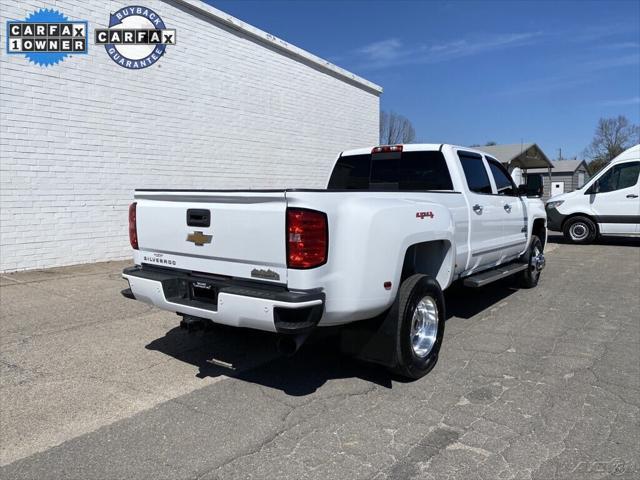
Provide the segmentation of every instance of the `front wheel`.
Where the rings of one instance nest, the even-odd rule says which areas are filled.
[[[406,279],[401,285],[395,301],[388,314],[393,316],[396,321],[395,355],[397,364],[393,371],[398,374],[411,379],[417,379],[425,375],[435,366],[444,335],[445,311],[444,295],[437,281],[427,275],[415,274]]]
[[[564,237],[572,243],[581,244],[588,244],[593,242],[597,235],[597,229],[595,223],[587,217],[577,216],[566,221],[563,230]]]
[[[523,259],[527,264],[527,268],[518,274],[519,285],[524,288],[532,288],[537,286],[540,276],[540,274],[545,265],[545,261],[542,243],[539,237],[532,235],[529,247],[524,255]]]

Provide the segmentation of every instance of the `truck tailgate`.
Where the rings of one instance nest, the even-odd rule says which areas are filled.
[[[286,249],[285,240],[286,200],[284,191],[253,192],[197,191],[158,191],[138,190],[135,195],[136,203],[137,231],[139,246],[139,262],[233,277],[286,283]]]

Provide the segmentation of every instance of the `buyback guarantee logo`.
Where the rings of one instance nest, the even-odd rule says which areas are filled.
[[[109,29],[95,29],[95,44],[104,45],[108,55],[117,64],[130,69],[141,69],[149,67],[158,61],[165,52],[167,45],[176,45],[176,29],[167,29],[161,17],[155,12],[147,7],[137,6],[129,6],[120,9],[110,15]]]
[[[38,65],[46,67],[56,64],[72,54],[87,54],[87,36],[88,26],[87,21],[72,21],[58,11],[51,9],[41,9],[29,15],[24,21],[7,20],[7,53],[25,55],[28,60]]]

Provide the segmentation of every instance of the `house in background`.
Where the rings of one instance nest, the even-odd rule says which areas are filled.
[[[477,147],[502,163],[509,172],[517,185],[525,183],[529,185],[534,191],[538,191],[543,184],[541,177],[546,177],[546,187],[544,185],[543,198],[549,198],[549,179],[551,175],[551,170],[554,165],[538,145],[534,143],[523,143],[519,144],[507,144],[483,146]],[[544,172],[546,175],[530,175],[531,171]]]
[[[518,167],[523,170],[540,169],[546,170],[553,167],[552,163],[536,143],[524,143],[522,144],[507,144],[484,146],[476,147],[480,150],[495,158],[499,161],[511,172]]]
[[[539,168],[527,170],[527,174],[530,176],[534,174],[542,174],[544,193],[543,197],[548,198],[557,194],[571,192],[583,186],[589,180],[589,174],[585,160],[562,160],[558,161],[553,161],[553,167],[551,171],[551,180],[547,173],[547,169]]]

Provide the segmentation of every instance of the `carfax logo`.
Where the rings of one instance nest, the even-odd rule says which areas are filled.
[[[88,25],[86,21],[71,21],[64,15],[52,9],[41,9],[29,15],[24,21],[7,21],[7,53],[25,55],[29,61],[41,66],[47,66],[56,64],[71,54],[87,54],[87,37]]]
[[[105,49],[112,60],[123,67],[131,69],[140,69],[148,67],[156,63],[165,52],[167,45],[176,45],[176,29],[167,29],[161,17],[151,9],[140,6],[129,6],[120,9],[110,15],[109,29],[95,29],[95,44],[100,45],[105,45]]]

